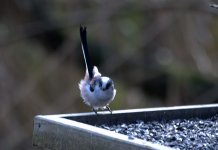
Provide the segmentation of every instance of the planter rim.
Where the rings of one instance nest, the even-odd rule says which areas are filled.
[[[112,115],[115,114],[132,113],[144,112],[161,111],[177,110],[192,109],[208,108],[213,107],[218,107],[218,104],[204,104],[200,105],[192,105],[176,106],[160,107],[145,108],[131,109],[118,110],[114,110],[112,111]],[[70,117],[83,116],[87,116],[92,115],[96,116],[97,115],[93,112],[83,112],[81,113],[76,113],[62,114],[46,115],[38,115],[36,116],[47,117],[62,117],[60,118],[66,117]],[[106,115],[110,114],[111,116],[110,112],[104,111],[100,112],[97,113],[100,115]]]

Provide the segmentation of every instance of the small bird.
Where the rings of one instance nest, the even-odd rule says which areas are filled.
[[[97,67],[92,65],[90,60],[88,48],[87,39],[87,34],[86,27],[82,26],[80,26],[80,34],[82,50],[86,67],[86,71],[84,79],[80,80],[79,87],[82,99],[83,99],[85,104],[89,105],[95,113],[96,114],[99,109],[104,110],[108,110],[112,115],[112,112],[109,106],[109,104],[113,101],[116,94],[116,89],[114,88],[114,84],[112,80],[109,77],[101,76],[101,73],[99,72]]]

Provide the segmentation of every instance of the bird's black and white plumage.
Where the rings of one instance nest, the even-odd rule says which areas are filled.
[[[112,80],[109,77],[101,76],[101,74],[96,66],[93,66],[90,60],[88,48],[87,39],[87,34],[86,27],[80,26],[80,33],[82,49],[86,67],[86,73],[84,79],[81,80],[79,84],[79,88],[81,93],[81,96],[86,104],[90,106],[95,113],[97,114],[97,110],[100,109],[104,110],[105,109],[109,110],[111,112],[109,105],[113,100],[116,94],[116,89],[114,88],[114,84]]]

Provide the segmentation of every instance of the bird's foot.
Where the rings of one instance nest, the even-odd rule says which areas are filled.
[[[96,115],[98,115],[97,110],[93,108],[92,107],[92,111],[95,112]]]
[[[112,114],[112,111],[109,106],[106,106],[107,110]]]

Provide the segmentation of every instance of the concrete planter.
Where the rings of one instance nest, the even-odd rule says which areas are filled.
[[[203,105],[183,106],[173,107],[151,108],[141,109],[127,110],[113,111],[112,115],[106,112],[102,112],[97,115],[93,113],[87,113],[52,115],[39,115],[34,118],[33,145],[39,149],[62,150],[90,150],[88,149],[97,150],[159,150],[163,150],[172,149],[169,147],[167,147],[135,138],[131,139],[127,136],[100,128],[95,126],[107,123],[108,124],[117,124],[125,122],[128,123],[136,120],[155,121],[153,120],[159,121],[163,119],[167,120],[180,119],[187,119],[195,117],[202,118],[206,118],[218,114],[218,104],[212,104],[210,105]]]

